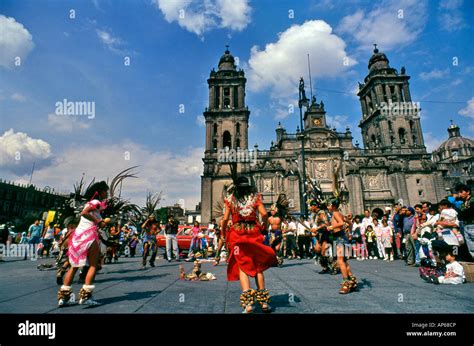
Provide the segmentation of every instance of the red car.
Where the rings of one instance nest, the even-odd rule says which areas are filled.
[[[178,247],[180,251],[184,250],[188,251],[191,243],[192,235],[192,226],[187,226],[179,225],[178,230],[177,237]],[[162,231],[156,236],[157,242],[158,247],[166,247],[166,240],[164,230],[162,227]],[[201,226],[200,228],[202,233],[205,234],[208,227]],[[209,237],[205,235],[205,239],[209,247]]]

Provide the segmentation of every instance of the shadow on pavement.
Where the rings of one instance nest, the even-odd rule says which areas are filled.
[[[149,276],[145,276],[141,275],[128,277],[123,277],[105,278],[100,280],[96,280],[97,283],[104,283],[114,281],[132,281],[147,280],[160,278],[169,275],[169,273],[162,273],[164,274],[160,274]]]
[[[93,306],[88,306],[87,309],[89,309],[102,306],[103,305],[108,304],[114,303],[122,301],[146,299],[151,298],[161,293],[161,291],[146,291],[144,292],[132,292],[126,293],[123,295],[112,297],[100,299],[97,300],[101,305]]]

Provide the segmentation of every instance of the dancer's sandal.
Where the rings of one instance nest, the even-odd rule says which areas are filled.
[[[216,256],[214,259],[214,261],[213,265],[216,266],[220,263],[220,256]]]
[[[253,289],[249,289],[247,290],[242,292],[240,296],[240,302],[241,306],[243,309],[242,313],[243,313],[247,314],[255,312],[254,311],[255,291]]]
[[[270,297],[269,291],[266,289],[260,289],[256,291],[256,296],[255,294],[256,301],[260,304],[262,311],[267,313],[270,312],[271,312],[271,306],[269,305]]]
[[[341,284],[342,286],[339,291],[340,294],[347,294],[351,292],[352,284],[350,280],[346,280]]]
[[[358,286],[358,282],[356,277],[354,276],[350,276],[349,279],[351,281],[352,285],[351,290],[356,290]]]

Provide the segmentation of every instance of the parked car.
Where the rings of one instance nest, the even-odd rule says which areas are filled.
[[[184,250],[188,251],[191,243],[192,235],[192,226],[186,226],[180,225],[178,228],[177,239],[178,243],[178,247],[180,251]],[[156,236],[157,240],[158,247],[166,247],[166,240],[163,226],[161,232]],[[206,233],[208,227],[202,226],[200,228],[202,233],[205,234],[206,239],[208,245],[209,243],[209,238]]]

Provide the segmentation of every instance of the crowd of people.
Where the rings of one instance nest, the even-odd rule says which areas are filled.
[[[105,264],[116,263],[120,256],[142,256],[142,270],[148,265],[154,268],[158,250],[157,235],[162,234],[165,239],[164,258],[169,261],[184,258],[188,261],[209,257],[213,258],[215,266],[220,263],[221,255],[225,250],[229,281],[240,279],[243,289],[242,304],[245,310],[251,310],[248,303],[251,296],[248,280],[238,270],[247,263],[239,256],[233,256],[232,246],[236,243],[241,247],[238,227],[254,227],[255,223],[260,225],[258,237],[252,240],[244,239],[251,243],[244,245],[257,253],[262,267],[283,266],[285,261],[291,260],[314,259],[321,267],[320,274],[342,274],[343,280],[339,293],[344,294],[352,292],[357,288],[357,281],[350,268],[349,259],[393,261],[404,260],[407,266],[419,267],[420,275],[426,282],[458,284],[464,282],[464,271],[458,260],[471,261],[473,253],[472,243],[474,223],[471,188],[466,185],[458,184],[453,194],[435,204],[427,201],[411,206],[396,204],[380,213],[380,209],[366,210],[360,216],[350,213],[342,214],[339,210],[339,201],[334,199],[326,203],[314,200],[309,203],[310,215],[296,217],[288,214],[282,205],[274,203],[267,214],[256,192],[249,195],[256,201],[252,206],[243,206],[235,202],[226,201],[226,212],[239,216],[243,207],[255,219],[243,221],[225,214],[218,222],[214,219],[204,228],[196,221],[188,231],[191,240],[187,254],[179,250],[177,236],[180,226],[171,214],[163,224],[152,215],[137,227],[129,221],[122,225],[108,218],[102,219],[100,214],[104,207],[106,185],[96,187],[95,193],[82,212],[80,218],[68,218],[63,229],[57,224],[50,223],[45,228],[40,220],[36,220],[27,231],[17,235],[14,239],[2,233],[0,239],[9,238],[10,242],[35,245],[40,257],[56,257],[57,281],[61,288],[58,294],[60,306],[66,304],[72,280],[78,268],[82,268],[79,281],[85,284],[79,293],[83,303],[94,304],[92,293],[95,274]],[[264,289],[263,270],[253,273],[256,269],[250,268],[245,273],[256,278],[264,309],[268,308],[268,292]],[[230,239],[228,230],[234,230]]]

